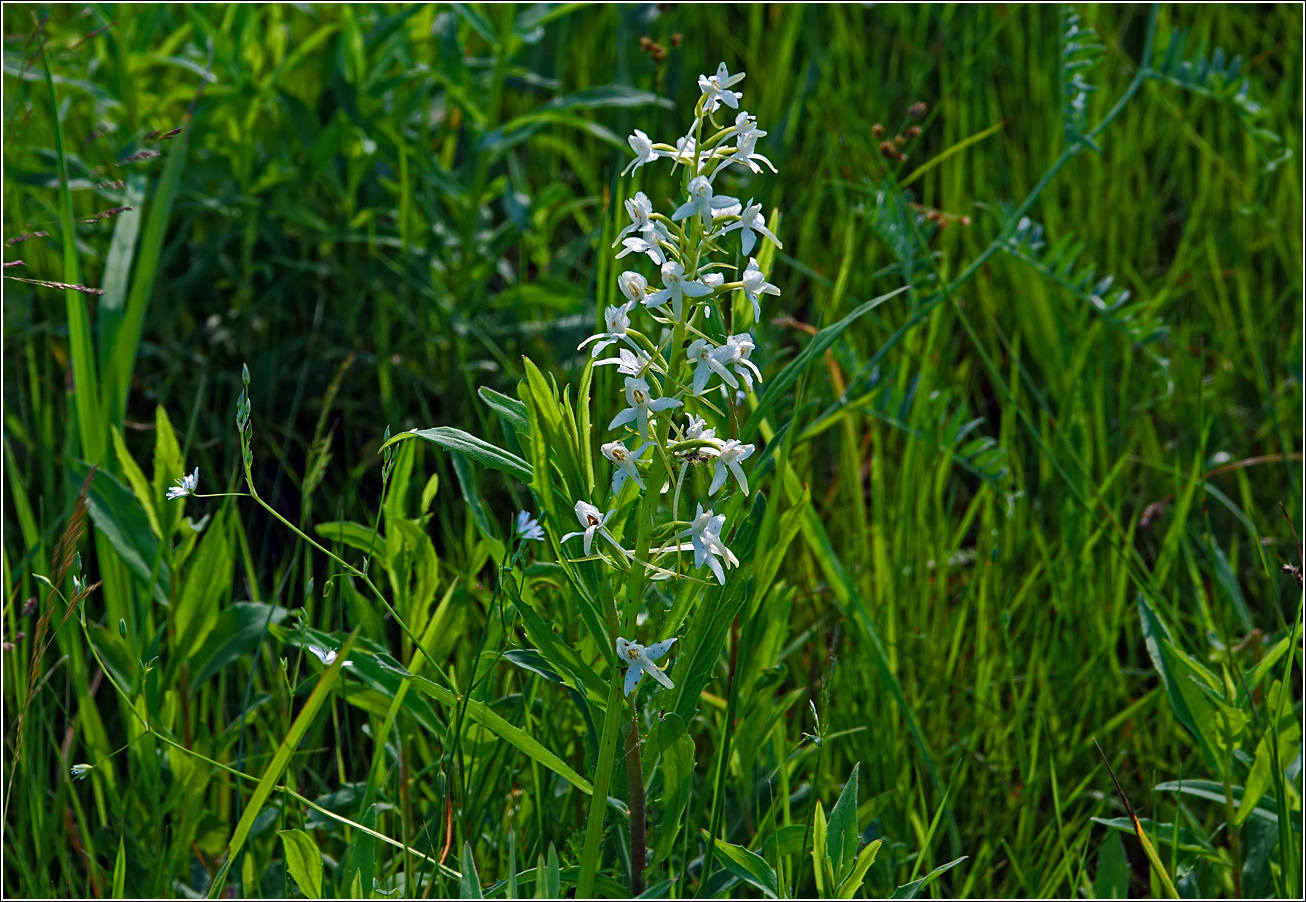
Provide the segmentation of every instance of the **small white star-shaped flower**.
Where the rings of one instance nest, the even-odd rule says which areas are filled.
[[[546,535],[537,520],[527,511],[523,510],[516,515],[515,527],[518,534],[524,539],[536,541],[542,541]]]
[[[194,493],[197,487],[199,468],[197,467],[193,473],[189,475],[185,474],[180,478],[174,481],[178,484],[168,489],[166,495],[166,500],[174,500],[185,497]]]
[[[655,662],[666,654],[677,639],[672,638],[647,647],[620,637],[616,641],[616,652],[627,668],[624,684],[624,693],[629,696],[637,687],[646,673],[667,689],[674,689],[674,683]]]
[[[305,648],[322,662],[323,665],[328,667],[335,663],[338,657],[338,650],[324,647],[313,644],[309,644]],[[352,661],[346,660],[341,666],[350,667],[354,666]]]
[[[759,369],[748,357],[756,347],[750,334],[731,334],[721,349],[722,362],[727,363],[735,367],[736,372],[746,385],[748,390],[752,391],[752,381],[755,376],[758,382],[763,381]]]

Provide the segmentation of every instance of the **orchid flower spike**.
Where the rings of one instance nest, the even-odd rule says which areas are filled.
[[[666,689],[674,689],[674,683],[655,662],[666,654],[677,639],[673,638],[646,647],[619,637],[616,641],[616,652],[628,668],[624,683],[624,693],[629,696],[637,687],[646,673]]]

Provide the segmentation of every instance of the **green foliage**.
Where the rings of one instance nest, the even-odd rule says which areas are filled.
[[[394,5],[4,6],[4,240],[4,379],[5,895],[35,897],[285,896],[559,898],[589,879],[596,896],[624,897],[639,876],[649,897],[1301,896],[1301,589],[1290,572],[1301,525],[1301,191],[1301,8],[1141,7]],[[726,585],[643,579],[638,602],[640,641],[679,637],[666,662],[675,691],[645,684],[625,707],[613,647],[632,572],[577,559],[575,501],[605,502],[611,469],[600,453],[622,378],[575,348],[617,296],[611,246],[637,189],[661,206],[683,190],[664,159],[622,180],[631,130],[671,136],[722,58],[737,72],[781,178],[722,173],[718,191],[757,199],[785,246],[757,251],[781,298],[765,298],[754,358],[765,379],[744,404],[722,409],[729,434],[757,444],[748,497],[721,495],[741,564]],[[631,801],[643,792],[646,872],[631,873]],[[628,488],[610,502],[616,523],[636,522],[640,496]],[[544,541],[520,541],[512,517],[524,508],[540,519]],[[93,464],[85,535],[78,539],[74,499]],[[640,770],[615,738],[634,717]],[[165,497],[198,466],[198,497]],[[711,462],[686,465],[696,490],[711,481]],[[1093,747],[1100,741],[1133,818]]]

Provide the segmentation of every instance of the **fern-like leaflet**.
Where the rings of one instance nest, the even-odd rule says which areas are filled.
[[[1062,123],[1066,146],[1083,145],[1100,154],[1101,148],[1088,133],[1087,121],[1090,96],[1097,91],[1097,87],[1086,80],[1085,73],[1099,62],[1105,51],[1093,28],[1081,27],[1078,13],[1069,5],[1060,7],[1060,56]]]
[[[1003,247],[1005,252],[1028,265],[1048,279],[1071,293],[1097,312],[1103,320],[1151,358],[1161,370],[1167,385],[1167,395],[1173,390],[1169,360],[1159,354],[1154,345],[1168,332],[1168,326],[1149,311],[1141,300],[1130,303],[1132,294],[1128,289],[1113,287],[1114,277],[1109,274],[1100,274],[1090,265],[1076,266],[1085,245],[1069,234],[1048,247],[1046,243],[1042,225],[1024,216]]]

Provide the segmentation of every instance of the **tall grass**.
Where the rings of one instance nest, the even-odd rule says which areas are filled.
[[[748,6],[90,6],[4,6],[4,259],[4,357],[4,893],[23,896],[364,895],[558,895],[587,878],[598,895],[625,895],[643,876],[650,896],[827,894],[865,845],[864,895],[1069,895],[1301,895],[1301,602],[1302,468],[1302,24],[1300,7]],[[610,673],[600,625],[551,553],[511,559],[511,513],[551,510],[538,484],[417,441],[380,449],[387,430],[455,426],[540,469],[563,465],[539,418],[554,404],[578,436],[616,409],[619,380],[574,351],[611,299],[629,131],[673,135],[719,59],[748,72],[748,100],[782,176],[761,186],[785,244],[765,266],[784,293],[756,330],[766,393],[737,427],[765,447],[749,534],[761,537],[738,614],[701,639],[703,692],[640,713],[630,746],[601,747]],[[672,629],[711,631],[672,593],[654,589],[646,607]],[[166,499],[167,488],[198,465],[204,494],[257,490],[259,498]],[[645,802],[650,868],[633,873],[629,807]],[[605,819],[589,801],[598,771],[635,749],[642,768],[612,767]],[[573,482],[603,482],[606,463],[578,438]],[[662,205],[680,190],[664,172],[643,171],[639,186]],[[594,824],[598,871],[587,877],[583,840]],[[247,444],[231,428],[238,402],[251,430]],[[344,650],[327,668],[308,645]]]

